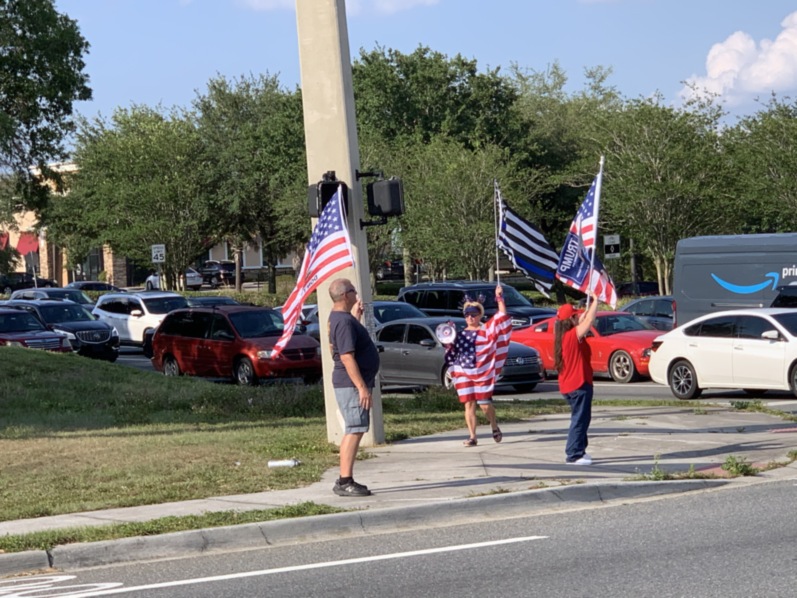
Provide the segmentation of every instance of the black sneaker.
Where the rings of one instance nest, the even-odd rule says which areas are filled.
[[[342,485],[339,481],[334,484],[333,491],[334,493],[340,496],[367,496],[371,495],[370,490],[365,486],[357,483],[353,481],[343,484]]]

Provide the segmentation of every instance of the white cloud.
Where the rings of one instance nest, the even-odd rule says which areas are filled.
[[[347,14],[354,15],[372,12],[383,14],[392,14],[419,6],[429,6],[437,4],[440,0],[345,0]],[[282,9],[295,9],[295,0],[236,0],[237,4],[249,9],[260,11],[266,11]],[[308,2],[314,0],[299,0]]]
[[[680,96],[685,99],[692,97],[695,92],[689,87],[694,87],[697,93],[706,92],[717,94],[730,105],[741,103],[755,96],[767,95],[773,91],[782,92],[797,89],[797,11],[786,17],[781,23],[783,29],[774,41],[765,38],[758,43],[747,33],[740,31],[735,32],[724,41],[716,44],[710,49],[706,61],[706,76],[694,75],[686,80],[687,85],[680,91]]]

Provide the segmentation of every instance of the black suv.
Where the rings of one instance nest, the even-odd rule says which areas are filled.
[[[777,308],[797,308],[797,285],[778,286],[778,294],[773,301],[770,307]]]
[[[116,328],[99,319],[83,306],[68,300],[40,299],[36,300],[12,300],[5,303],[7,307],[24,310],[32,314],[50,330],[64,334],[69,340],[74,351],[82,355],[114,362],[118,356],[120,340]]]
[[[210,260],[205,262],[204,266],[199,271],[202,276],[204,284],[208,284],[214,289],[222,285],[229,286],[235,284],[235,262],[224,260],[222,261]],[[246,282],[243,270],[241,273],[241,283]]]
[[[401,288],[398,295],[398,300],[414,305],[429,316],[442,315],[456,317],[461,317],[466,294],[474,300],[484,297],[485,319],[496,313],[495,291],[496,283],[481,281],[446,281],[421,283]],[[530,325],[538,321],[552,317],[556,313],[554,309],[533,307],[533,302],[522,295],[515,288],[502,283],[507,311],[512,318],[513,327],[518,328]]]
[[[6,274],[0,274],[0,293],[10,295],[14,290],[25,289],[33,287],[57,287],[58,285],[54,280],[36,277],[26,272],[14,272]]]

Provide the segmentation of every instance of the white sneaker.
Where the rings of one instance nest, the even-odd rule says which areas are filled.
[[[592,464],[592,457],[588,454],[584,452],[584,455],[578,459],[574,461],[566,461],[567,464],[574,465],[581,465],[588,466]]]

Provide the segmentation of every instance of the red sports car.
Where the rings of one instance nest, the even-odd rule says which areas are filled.
[[[595,324],[585,338],[591,349],[593,371],[597,374],[608,374],[617,382],[626,383],[641,377],[649,377],[648,367],[653,339],[663,335],[662,331],[654,329],[636,316],[625,312],[606,311],[597,313]],[[551,318],[525,328],[513,330],[511,340],[538,349],[546,372],[555,372],[554,359],[554,328],[555,318]]]

